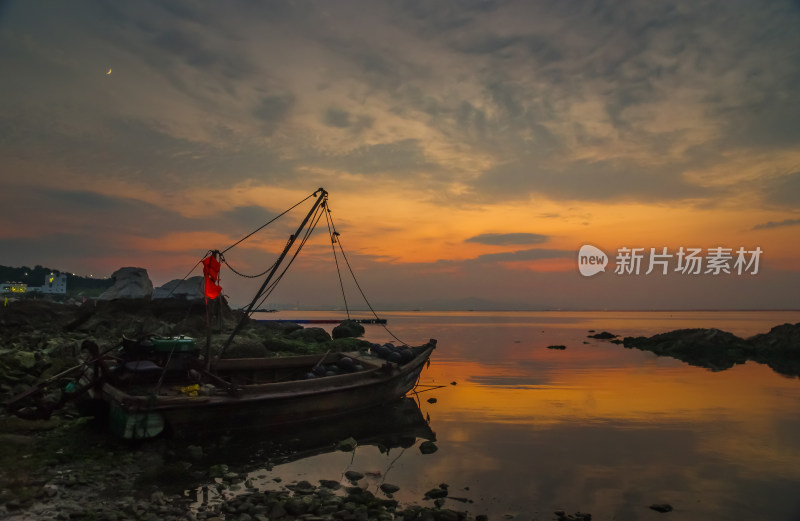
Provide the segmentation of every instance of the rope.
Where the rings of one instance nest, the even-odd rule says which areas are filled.
[[[269,221],[245,236],[224,250],[221,251],[221,255],[227,252],[246,240],[250,237],[292,210],[306,201],[312,197],[316,196],[319,191],[316,191]]]
[[[337,231],[336,242],[339,246],[339,249],[352,278],[364,301],[375,318],[379,318],[376,312],[367,298],[359,283],[343,249],[340,236]],[[386,324],[381,324],[387,333],[394,339],[403,344],[408,345],[408,343],[397,337],[393,332],[389,330]],[[335,231],[335,227],[333,224],[332,216],[328,216],[331,226]],[[337,272],[338,270],[338,262],[337,260]]]
[[[244,278],[257,278],[261,277],[265,275],[274,267],[274,263],[264,271],[262,273],[254,275],[248,275],[240,272],[231,266],[227,259],[221,256],[222,262],[235,274]]]
[[[350,314],[345,291],[335,247],[339,234],[333,225],[330,215],[330,210],[326,214],[326,220],[331,240],[331,245],[341,291],[348,320],[350,319]]]
[[[291,258],[287,263],[285,267],[272,283],[263,291],[263,297],[253,309],[260,308],[271,294],[282,279],[308,240],[311,234],[316,227],[322,215],[326,208],[326,203],[323,203],[317,210],[315,214],[311,219],[312,224],[308,227],[304,233],[304,235]]]

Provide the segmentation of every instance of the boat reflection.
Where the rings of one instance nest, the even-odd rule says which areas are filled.
[[[284,427],[272,427],[262,430],[251,424],[242,430],[235,425],[221,425],[219,430],[199,432],[188,441],[203,447],[206,460],[211,464],[222,462],[240,472],[257,467],[268,467],[339,450],[346,450],[341,442],[352,439],[358,447],[373,446],[384,452],[397,448],[410,448],[420,440],[435,441],[436,437],[414,398],[406,397],[382,406],[328,419],[319,419]]]

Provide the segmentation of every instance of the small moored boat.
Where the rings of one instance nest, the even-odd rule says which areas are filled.
[[[110,427],[114,434],[125,439],[151,438],[167,430],[179,435],[222,423],[236,428],[282,426],[344,415],[386,404],[403,397],[415,386],[436,345],[435,339],[421,346],[403,349],[404,358],[396,363],[380,358],[380,350],[268,358],[234,358],[217,360],[210,371],[206,372],[200,359],[181,361],[165,373],[162,367],[148,360],[138,360],[112,365],[99,354],[97,346],[88,341],[83,344],[95,361],[100,379],[87,393],[88,398],[105,401],[109,406]]]
[[[123,338],[121,345],[102,352],[97,344],[88,340],[83,342],[82,351],[89,354],[83,363],[50,379],[46,384],[58,382],[67,376],[79,375],[63,390],[59,402],[46,404],[36,400],[42,396],[43,385],[14,397],[7,405],[10,411],[21,416],[48,416],[53,407],[72,399],[86,407],[102,404],[107,408],[112,432],[125,439],[148,439],[167,431],[180,434],[210,427],[282,426],[340,416],[381,406],[401,398],[414,388],[436,345],[436,339],[418,346],[383,344],[344,353],[332,348],[325,353],[295,356],[236,358],[224,355],[232,343],[283,276],[288,266],[281,271],[280,267],[285,258],[290,266],[316,224],[324,216],[327,221],[332,244],[339,245],[344,263],[349,267],[327,208],[327,192],[321,188],[313,194],[316,201],[275,262],[265,272],[267,276],[223,345],[212,348],[211,322],[215,307],[221,318],[222,290],[218,282],[221,264],[227,264],[224,254],[243,240],[223,251],[211,250],[203,257],[205,303],[208,331],[204,353],[191,336],[163,337],[149,335],[137,340]],[[351,320],[345,300],[349,324],[340,325],[364,329],[359,323],[385,325],[385,319]]]

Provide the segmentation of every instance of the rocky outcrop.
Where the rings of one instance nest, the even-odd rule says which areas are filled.
[[[149,278],[146,269],[134,267],[125,267],[119,269],[112,274],[112,278],[114,282],[113,286],[99,296],[97,300],[104,301],[110,301],[124,299],[151,299],[153,292],[153,285]]]
[[[652,352],[660,356],[669,356],[693,365],[704,367],[715,371],[724,370],[747,361],[754,361],[768,365],[777,372],[788,375],[800,376],[800,323],[792,325],[786,324],[775,327],[768,333],[757,335],[748,339],[741,338],[731,333],[717,329],[682,329],[647,337],[624,337],[623,346]]]

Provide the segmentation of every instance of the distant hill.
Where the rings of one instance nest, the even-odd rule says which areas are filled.
[[[70,273],[37,265],[33,268],[27,267],[16,267],[0,266],[0,282],[19,282],[27,284],[29,286],[40,286],[44,285],[45,277],[52,273],[67,273],[67,294],[71,296],[84,296],[91,297],[100,295],[105,290],[113,285],[113,280],[109,278],[108,279],[77,276]]]

